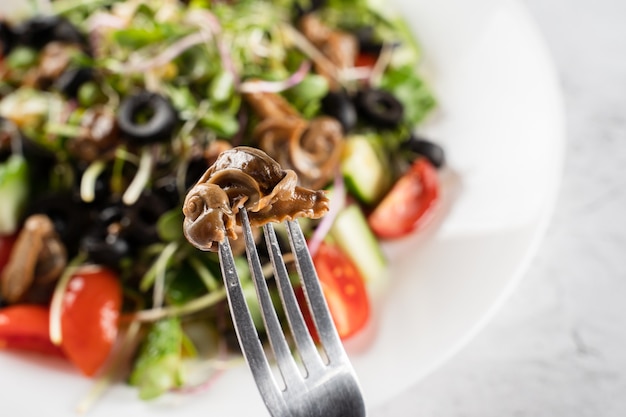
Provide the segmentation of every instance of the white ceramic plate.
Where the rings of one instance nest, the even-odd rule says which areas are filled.
[[[561,171],[564,136],[562,107],[555,73],[543,43],[524,9],[516,1],[488,0],[397,0],[424,47],[428,68],[441,105],[440,115],[423,130],[425,134],[439,141],[448,150],[448,160],[460,181],[457,195],[441,227],[425,236],[405,240],[385,247],[393,261],[387,295],[379,304],[376,323],[358,340],[349,341],[348,347],[370,408],[380,404],[426,375],[454,353],[484,324],[513,289],[542,235],[553,205]],[[68,366],[39,357],[0,353],[0,408],[2,415],[30,416],[45,412],[48,417],[72,415],[78,402],[90,388],[92,382],[81,377]],[[140,417],[163,415],[239,417],[265,414],[262,402],[246,367],[242,366],[225,373],[212,388],[202,394],[170,396],[151,403],[140,402],[134,389],[119,385],[108,391],[89,415],[96,417],[118,415]]]

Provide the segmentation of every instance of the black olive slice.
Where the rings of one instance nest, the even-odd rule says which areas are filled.
[[[381,89],[370,88],[372,89],[363,90],[358,93],[355,100],[358,112],[363,117],[364,121],[380,128],[393,128],[398,126],[403,119],[404,113],[404,109],[402,103],[389,92]]]
[[[85,83],[93,79],[93,69],[86,67],[81,67],[79,68],[70,68],[63,72],[55,82],[54,84],[54,88],[69,97],[76,98],[80,87]]]
[[[131,245],[124,237],[116,235],[108,235],[103,237],[96,234],[92,234],[84,237],[81,242],[81,248],[87,255],[90,260],[96,263],[104,265],[115,269],[119,268],[120,261],[125,258],[131,255]]]
[[[342,126],[344,133],[351,131],[355,126],[357,122],[357,115],[355,106],[351,99],[346,92],[342,91],[333,92],[331,91],[321,100],[322,111],[326,114],[337,119]]]
[[[431,141],[427,140],[415,135],[411,135],[407,141],[403,145],[403,147],[417,154],[427,158],[431,163],[431,164],[437,168],[441,168],[445,163],[445,152],[441,146]]]
[[[158,185],[153,188],[153,191],[161,200],[167,207],[168,210],[179,206],[182,202],[180,193],[177,185],[175,176],[171,175],[167,177],[160,180]]]
[[[101,210],[97,217],[97,222],[104,230],[110,226],[115,223],[122,223],[124,218],[124,208],[121,204],[117,204],[113,203]]]
[[[148,244],[160,241],[156,225],[160,216],[168,210],[167,202],[163,201],[157,194],[147,193],[143,193],[136,203],[130,206],[125,209],[125,215],[128,222],[126,229],[128,239],[139,244]]]
[[[14,45],[16,36],[14,32],[7,22],[3,21],[0,21],[0,56],[6,56],[10,52]]]
[[[50,15],[52,16],[36,16],[24,22],[15,28],[15,31],[18,35],[20,44],[37,49],[41,49],[47,44],[51,42],[56,41],[75,44],[86,45],[86,39],[76,26],[63,17]]]
[[[85,252],[91,261],[114,268],[118,268],[121,260],[132,255],[133,245],[128,241],[126,227],[128,223],[126,216],[126,210],[128,209],[121,204],[114,202],[109,202],[106,206],[101,209],[89,229],[82,237],[80,243],[81,250]]]
[[[118,125],[124,136],[138,144],[146,144],[170,140],[173,133],[178,119],[176,111],[168,99],[158,94],[145,91],[129,96],[122,101],[117,114]]]

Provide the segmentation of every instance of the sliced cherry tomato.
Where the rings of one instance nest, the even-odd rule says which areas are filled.
[[[363,52],[358,54],[355,60],[355,67],[367,67],[371,68],[374,67],[378,59],[378,56],[374,54],[370,53],[365,53]]]
[[[0,236],[0,274],[8,262],[12,249],[16,239],[17,235],[13,234],[14,235],[8,235]]]
[[[411,232],[420,228],[431,218],[433,209],[439,197],[439,183],[436,168],[425,158],[418,158],[411,167],[397,182],[369,216],[368,222],[372,230],[378,237],[390,239],[404,236]]]
[[[338,246],[322,243],[313,259],[323,291],[340,338],[346,339],[355,334],[364,327],[370,317],[370,304],[364,281],[357,268],[350,259]],[[305,320],[313,337],[317,340],[317,333],[308,309],[303,308]],[[300,305],[305,305],[306,301],[301,287],[296,293]]]
[[[62,350],[51,342],[49,335],[49,311],[47,307],[36,305],[30,305],[22,304],[7,307],[0,309],[0,348],[5,348],[34,351],[42,353],[63,356]]]
[[[118,321],[122,300],[122,292],[118,277],[114,272],[102,267],[85,267],[80,269],[71,277],[62,303],[61,328],[63,338],[62,345],[63,350],[71,361],[87,376],[93,375],[107,359],[117,335],[118,329]]]

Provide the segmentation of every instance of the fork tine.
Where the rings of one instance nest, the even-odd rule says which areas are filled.
[[[290,243],[304,289],[328,363],[324,365],[317,353],[302,318],[277,241],[273,226],[265,226],[266,238],[282,299],[299,349],[304,346],[300,353],[308,373],[306,379],[302,376],[290,351],[272,302],[262,270],[247,213],[243,208],[240,213],[248,261],[267,333],[284,383],[284,387],[279,387],[267,359],[256,330],[238,277],[232,252],[228,240],[219,244],[219,257],[232,317],[241,348],[265,404],[273,417],[365,417],[365,408],[358,381],[335,329],[303,235],[297,221],[286,222]]]
[[[268,409],[274,404],[279,404],[282,400],[279,389],[274,378],[248,308],[236,269],[233,256],[228,239],[218,245],[221,270],[227,293],[228,300],[235,329],[242,352],[248,364],[260,392]]]
[[[269,293],[266,281],[262,271],[262,267],[259,259],[247,214],[246,209],[241,209],[240,213],[244,236],[248,261],[252,275],[257,294],[263,319],[269,340],[279,369],[284,380],[286,386],[294,385],[301,381],[302,377],[289,348],[283,330],[279,321]]]
[[[264,226],[264,232],[275,274],[275,278],[277,282],[282,303],[299,353],[307,373],[318,371],[323,367],[321,358],[305,324],[302,313],[294,293],[273,226],[269,223]]]
[[[297,268],[303,284],[304,290],[318,333],[321,344],[328,358],[330,364],[337,363],[348,359],[344,350],[331,316],[314,266],[308,249],[307,244],[297,220],[286,221],[289,236],[290,244],[295,255]]]

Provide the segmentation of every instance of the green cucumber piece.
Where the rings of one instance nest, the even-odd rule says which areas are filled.
[[[135,362],[129,380],[130,384],[139,388],[139,398],[146,400],[158,397],[173,388],[182,386],[182,353],[183,333],[180,320],[174,317],[158,321],[151,326],[140,350],[139,356]]]
[[[331,229],[330,234],[335,241],[348,256],[349,256],[361,273],[368,286],[378,286],[381,282],[386,281],[387,263],[386,257],[383,253],[379,243],[368,225],[365,217],[359,206],[355,204],[351,204],[339,212]]]
[[[347,188],[352,195],[362,202],[368,205],[372,205],[380,200],[388,190],[391,184],[391,171],[381,156],[381,151],[375,141],[365,136],[357,135],[349,138],[346,142],[341,167]]]
[[[28,190],[29,186],[28,179],[28,166],[26,161],[23,156],[17,155],[11,155],[6,161],[0,164],[0,200],[2,203],[0,206],[0,235],[6,235],[14,233],[18,228],[20,219],[28,197]]]

